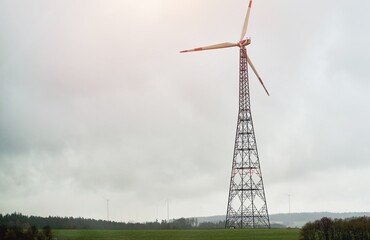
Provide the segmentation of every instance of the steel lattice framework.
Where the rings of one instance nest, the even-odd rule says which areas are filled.
[[[239,101],[239,108],[235,142],[228,201],[226,220],[226,228],[270,228],[270,224],[264,188],[261,170],[251,112],[249,85],[248,71],[247,52],[245,47],[240,47],[240,54]]]

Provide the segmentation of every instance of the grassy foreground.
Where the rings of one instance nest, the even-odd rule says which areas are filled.
[[[299,240],[299,230],[295,229],[220,229],[215,230],[53,230],[53,236],[59,240],[244,240],[248,239],[255,240]]]

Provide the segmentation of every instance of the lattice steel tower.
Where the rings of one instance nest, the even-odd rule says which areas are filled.
[[[239,89],[239,108],[233,159],[230,183],[226,221],[226,228],[269,228],[270,224],[265,194],[256,141],[251,112],[248,71],[247,54],[245,47],[240,48],[240,66]]]
[[[239,109],[234,152],[230,183],[226,222],[226,227],[245,228],[269,228],[270,224],[260,165],[251,112],[249,88],[248,66],[250,66],[267,94],[269,94],[263,82],[247,53],[246,48],[251,42],[250,38],[246,38],[247,31],[252,4],[252,0],[249,0],[249,3],[239,42],[233,43],[227,42],[181,51],[181,53],[202,51],[236,47],[240,47],[240,66],[239,89]]]

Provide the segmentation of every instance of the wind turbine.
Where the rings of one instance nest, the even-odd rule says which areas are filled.
[[[106,202],[107,217],[107,221],[109,221],[109,201],[111,200],[105,197],[101,196]]]
[[[250,38],[245,38],[248,27],[252,4],[252,0],[249,3],[239,42],[235,43],[227,42],[181,51],[181,53],[239,47],[240,51],[239,78],[239,109],[232,168],[231,175],[226,220],[226,228],[261,228],[266,227],[270,228],[270,224],[259,159],[258,155],[254,129],[252,120],[249,87],[248,66],[252,69],[268,96],[269,93],[247,53],[246,48],[251,42]]]
[[[107,221],[109,221],[109,203],[110,199],[106,199],[107,203]]]

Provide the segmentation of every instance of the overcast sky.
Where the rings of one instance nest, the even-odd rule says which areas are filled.
[[[106,199],[110,199],[110,219],[118,221],[148,221],[167,218],[167,199],[170,207],[170,218],[217,215],[226,214],[227,201],[238,107],[238,48],[197,53],[179,54],[180,50],[228,41],[238,42],[248,4],[247,0],[222,1],[218,0],[55,0],[0,0],[0,213],[20,212],[29,215],[50,216],[68,216],[107,219]],[[361,0],[329,0],[323,1],[301,0],[254,0],[248,34],[253,40],[248,52],[272,96],[267,97],[255,77],[251,75],[252,110],[269,213],[288,212],[288,194],[291,194],[291,212],[326,211],[344,212],[353,211],[370,211],[370,114],[369,110],[370,98],[369,68],[370,58],[370,2]]]

